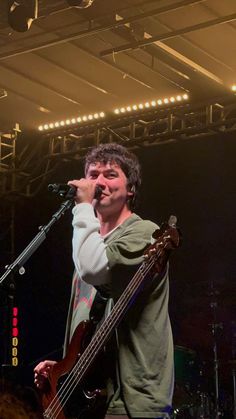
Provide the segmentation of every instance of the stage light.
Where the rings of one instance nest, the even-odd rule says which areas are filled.
[[[33,20],[37,19],[38,15],[38,0],[18,0],[16,1],[12,0],[8,0],[8,22],[12,29],[19,32],[26,32],[31,26]]]
[[[185,93],[182,95],[172,96],[168,98],[166,97],[162,99],[156,99],[142,103],[130,105],[124,107],[114,109],[113,112],[116,115],[124,114],[129,113],[144,111],[149,111],[155,107],[166,107],[166,105],[171,106],[176,106],[177,102],[185,101],[189,99],[189,95]],[[103,112],[92,114],[84,115],[74,118],[63,121],[51,122],[44,125],[40,125],[38,128],[39,131],[44,131],[53,130],[53,129],[71,125],[76,123],[80,124],[92,122],[93,120],[97,120],[100,118],[105,118],[106,114]],[[235,92],[236,90],[236,84],[235,86]]]
[[[171,96],[170,98],[159,99],[151,100],[153,101],[143,103],[135,104],[131,106],[130,105],[126,107],[116,108],[113,112],[118,115],[118,114],[128,112],[141,110],[146,109],[150,109],[150,107],[154,107],[164,105],[173,104],[180,101],[185,100],[186,100],[190,97],[186,94],[182,94],[184,95],[179,95],[175,97]]]
[[[92,5],[92,4],[94,0],[67,0],[67,2],[69,5],[70,6],[78,8],[86,8]]]
[[[236,92],[236,85],[232,85],[231,89],[232,89],[233,92]]]
[[[58,121],[54,123],[52,122],[42,125],[41,124],[38,128],[39,131],[44,131],[53,130],[54,128],[58,128],[68,126],[72,124],[94,121],[92,120],[106,117],[104,112],[100,112],[100,113],[91,114],[87,115],[84,115],[80,117],[74,118],[76,117],[69,119],[68,117],[66,120]]]

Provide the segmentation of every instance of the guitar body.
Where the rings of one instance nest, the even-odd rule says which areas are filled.
[[[93,418],[96,411],[96,419],[104,417],[103,412],[105,409],[106,393],[103,387],[102,377],[100,381],[99,375],[96,371],[96,365],[93,369],[91,376],[86,377],[86,389],[82,389],[81,384],[79,388],[75,388],[74,392],[70,396],[70,400],[64,411],[61,407],[61,402],[57,395],[61,377],[70,372],[87,346],[94,332],[94,324],[89,321],[84,321],[79,324],[75,331],[67,351],[66,355],[63,359],[52,366],[49,376],[41,392],[41,402],[45,418],[56,419],[66,419],[67,413],[68,410],[70,416],[87,419]],[[101,388],[95,386],[100,384],[101,380]],[[62,387],[64,381],[62,377]],[[99,372],[101,374],[102,367]],[[53,409],[49,406],[53,405]]]

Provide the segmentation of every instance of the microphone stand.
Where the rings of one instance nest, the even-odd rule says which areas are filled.
[[[39,227],[39,232],[28,245],[23,251],[15,260],[12,264],[6,266],[6,271],[0,278],[0,286],[7,279],[10,274],[14,273],[18,270],[21,275],[25,273],[24,264],[30,257],[38,248],[46,238],[46,235],[54,223],[64,214],[66,210],[72,206],[73,199],[68,199],[62,203],[58,211],[54,214],[53,214],[51,219],[47,225]]]
[[[46,236],[50,229],[56,221],[58,221],[63,214],[72,206],[73,200],[71,195],[67,194],[64,198],[70,198],[62,203],[58,211],[52,215],[52,217],[48,224],[39,227],[39,231],[37,235],[33,239],[23,251],[11,264],[6,266],[6,270],[4,274],[0,278],[0,286],[2,286],[4,282],[9,276],[13,277],[14,274],[18,271],[22,276],[25,272],[24,266],[27,261],[34,252],[36,251],[46,238]],[[7,361],[7,356],[5,354],[5,363],[4,367],[11,364]],[[13,295],[13,290],[12,288],[10,298],[12,301]],[[8,345],[6,345],[8,354],[8,358],[10,356],[9,351]],[[14,283],[10,284],[10,288],[14,287]]]

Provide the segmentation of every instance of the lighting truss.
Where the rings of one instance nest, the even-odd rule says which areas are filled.
[[[139,109],[139,112],[131,112],[116,114],[86,121],[80,124],[66,124],[58,129],[47,129],[42,132],[38,131],[38,138],[36,138],[33,147],[31,143],[28,147],[28,156],[26,152],[24,158],[16,169],[17,173],[14,195],[29,197],[35,195],[45,183],[50,175],[61,165],[65,162],[82,159],[90,147],[107,142],[116,142],[121,143],[126,147],[156,147],[161,144],[184,141],[194,138],[198,139],[202,137],[222,135],[229,132],[236,131],[236,96],[232,94],[226,97],[217,99],[212,102],[191,105],[185,101],[171,106]],[[4,197],[10,196],[10,190],[5,192]]]

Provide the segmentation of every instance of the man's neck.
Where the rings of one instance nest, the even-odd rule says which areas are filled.
[[[113,214],[111,215],[97,214],[98,217],[100,221],[101,226],[100,231],[101,236],[105,236],[107,234],[119,225],[121,224],[128,218],[132,215],[132,212],[130,210],[126,210],[116,215]]]

